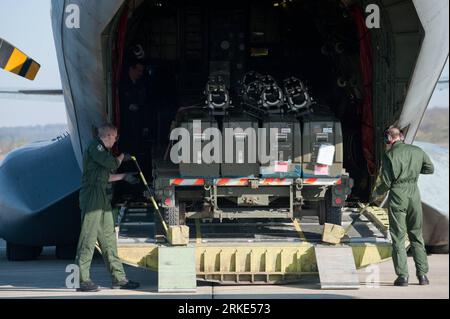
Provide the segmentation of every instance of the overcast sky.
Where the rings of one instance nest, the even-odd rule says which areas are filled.
[[[13,75],[0,69],[0,89],[16,88],[23,89],[59,89],[61,86],[50,20],[50,0],[0,0],[0,36],[12,43],[41,64],[41,69],[35,81],[32,82]],[[0,99],[0,126],[18,126],[66,123],[66,115],[63,103],[26,100],[12,100]],[[449,94],[448,90],[436,91],[430,106],[448,107]],[[448,79],[449,70],[447,65],[443,74]]]
[[[20,49],[41,64],[41,69],[34,81],[29,81],[0,69],[0,89],[12,89],[16,88],[25,89],[60,89],[61,85],[55,49],[50,18],[50,0],[0,0],[0,36]],[[14,100],[0,99],[0,126],[21,126],[66,123],[66,115],[64,103],[27,100]]]

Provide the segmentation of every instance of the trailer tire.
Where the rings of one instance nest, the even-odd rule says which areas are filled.
[[[342,225],[342,208],[340,207],[333,207],[329,206],[328,208],[327,206],[326,217],[326,223],[331,224],[340,225],[338,226]]]
[[[168,226],[179,226],[180,224],[180,214],[179,207],[171,207],[165,210],[165,215],[164,217],[166,222]]]
[[[319,223],[320,225],[324,225],[327,221],[326,205],[325,200],[322,200],[318,202],[318,207],[317,205],[318,211]]]
[[[331,193],[332,192],[328,191],[325,197],[326,223],[331,224],[342,226],[342,207],[335,207],[331,205],[332,199]]]

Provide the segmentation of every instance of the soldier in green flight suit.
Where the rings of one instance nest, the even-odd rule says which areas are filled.
[[[79,267],[80,273],[80,287],[77,291],[88,292],[99,291],[99,287],[91,281],[89,271],[96,244],[98,240],[103,257],[108,269],[112,276],[112,289],[135,289],[139,287],[138,283],[127,280],[122,264],[118,258],[116,238],[111,203],[111,194],[107,194],[111,183],[123,180],[131,184],[139,182],[133,174],[113,174],[123,162],[132,159],[129,155],[122,154],[116,158],[112,155],[111,150],[117,140],[117,129],[110,124],[99,128],[98,138],[93,141],[85,152],[83,159],[83,174],[79,200],[82,213],[82,226],[77,250],[76,263]]]
[[[392,146],[383,157],[381,174],[373,195],[375,199],[389,191],[388,201],[390,230],[393,248],[392,254],[395,271],[398,277],[394,283],[395,286],[408,286],[408,277],[407,254],[405,246],[406,235],[409,238],[416,268],[416,274],[420,285],[429,285],[427,274],[429,269],[422,231],[423,220],[421,199],[417,183],[420,174],[434,174],[434,167],[428,155],[419,147],[405,144],[402,131],[396,127],[390,127],[385,133],[385,143]]]

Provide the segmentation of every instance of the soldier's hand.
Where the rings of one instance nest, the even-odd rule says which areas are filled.
[[[135,185],[139,183],[139,179],[136,177],[136,173],[127,173],[129,174],[125,174],[125,176],[123,180],[124,181],[132,185]]]
[[[129,110],[132,112],[135,112],[139,110],[139,106],[136,104],[132,104],[129,106]]]
[[[132,160],[132,156],[129,154],[125,153],[124,156],[123,161],[126,162],[127,162]]]
[[[375,191],[376,192],[373,192],[370,199],[370,204],[368,205],[375,206],[380,206],[382,203],[384,199],[384,196],[379,194]]]
[[[124,156],[126,156],[124,154],[120,154],[117,158],[121,164],[124,160]]]
[[[148,199],[152,198],[150,197],[155,197],[155,191],[151,188],[149,186],[149,190],[147,190],[143,192],[143,196]]]

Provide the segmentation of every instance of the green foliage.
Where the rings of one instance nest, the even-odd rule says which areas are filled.
[[[449,147],[449,108],[432,108],[426,112],[415,140],[436,144],[445,147]]]
[[[4,157],[4,156],[10,152],[15,149],[34,142],[51,140],[63,134],[67,131],[67,125],[62,125],[57,124],[53,125],[38,126],[24,127],[15,127],[9,128],[5,127],[0,129],[0,162]]]

